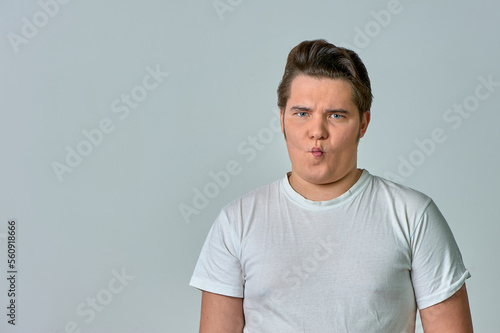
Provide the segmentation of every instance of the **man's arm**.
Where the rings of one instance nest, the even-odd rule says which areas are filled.
[[[472,321],[465,283],[456,293],[449,298],[437,304],[424,309],[420,310],[420,315],[423,327],[425,333],[432,333],[436,332],[443,333],[473,333]]]
[[[203,291],[202,294],[201,310],[200,327],[200,333],[218,333],[222,332],[227,333],[242,333],[244,325],[243,302],[243,298],[239,298],[226,296]]]

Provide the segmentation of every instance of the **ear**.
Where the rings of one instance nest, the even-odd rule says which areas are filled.
[[[362,138],[365,134],[368,126],[370,122],[370,118],[371,116],[370,111],[365,111],[362,116],[361,120],[360,129],[359,138]]]

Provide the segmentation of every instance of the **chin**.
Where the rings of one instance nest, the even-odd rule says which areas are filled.
[[[320,185],[333,183],[343,179],[350,174],[353,170],[348,168],[338,169],[333,170],[329,168],[325,170],[318,170],[307,172],[302,173],[303,177],[302,178],[307,181],[313,184]]]
[[[306,174],[308,175],[304,175],[303,179],[310,183],[317,185],[322,185],[331,183],[337,181],[337,180],[342,177],[335,177],[334,175],[328,174]]]

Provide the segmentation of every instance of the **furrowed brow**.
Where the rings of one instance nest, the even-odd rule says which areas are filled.
[[[349,113],[351,112],[345,109],[328,109],[327,112],[332,113],[351,114]]]
[[[311,111],[311,108],[310,108],[303,106],[294,106],[290,108],[290,110],[295,111],[300,111],[298,112],[307,111]]]

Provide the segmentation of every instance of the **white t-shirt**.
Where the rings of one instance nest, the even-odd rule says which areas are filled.
[[[455,240],[443,216],[430,198],[419,192],[372,175],[365,169],[359,179],[346,193],[330,201],[313,201],[306,199],[292,189],[286,176],[282,179],[248,193],[224,207],[210,230],[190,282],[191,286],[217,294],[244,298],[245,333],[287,332],[414,332],[416,311],[443,301],[455,293],[470,275],[465,267]]]

